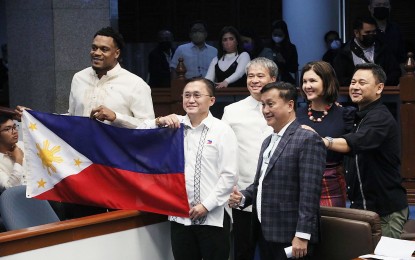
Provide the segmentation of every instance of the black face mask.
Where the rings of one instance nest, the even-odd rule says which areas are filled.
[[[165,51],[169,51],[171,49],[172,43],[170,42],[160,42],[159,45],[161,50]]]
[[[375,7],[374,10],[374,14],[373,14],[376,19],[380,20],[384,20],[388,18],[389,16],[389,8],[383,7]]]
[[[376,35],[372,34],[367,34],[369,35],[362,35],[362,40],[360,40],[360,43],[362,46],[367,48],[372,46],[375,42],[376,38]]]

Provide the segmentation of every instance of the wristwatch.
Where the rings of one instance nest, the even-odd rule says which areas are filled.
[[[333,143],[333,138],[328,136],[325,136],[327,137],[323,137],[328,141],[328,144],[326,148],[329,149],[330,149]]]

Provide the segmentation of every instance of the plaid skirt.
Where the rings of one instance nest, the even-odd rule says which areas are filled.
[[[322,191],[321,195],[320,204],[321,206],[346,207],[346,197],[347,199],[346,190],[346,185],[342,163],[328,163],[324,172],[322,182]]]

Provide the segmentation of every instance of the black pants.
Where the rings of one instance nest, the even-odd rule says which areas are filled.
[[[258,242],[261,260],[285,260],[287,259],[284,248],[288,247],[292,245],[291,243],[276,243],[274,242],[266,241],[264,237],[263,238],[262,230],[259,230],[259,238]],[[308,242],[307,255],[304,257],[298,259],[309,260],[313,259],[312,254],[313,254],[314,246],[309,243]]]
[[[253,240],[250,236],[252,216],[252,212],[243,211],[235,209],[232,209],[233,221],[233,226],[234,248],[234,260],[252,260],[254,256],[255,250],[255,246]]]
[[[219,227],[204,225],[195,225],[187,226],[171,221],[171,241],[173,253],[175,260],[226,260],[229,258],[230,246],[230,219],[226,211],[225,214],[223,228]]]

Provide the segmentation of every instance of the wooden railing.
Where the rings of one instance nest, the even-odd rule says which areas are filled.
[[[134,210],[120,210],[81,218],[69,220],[28,228],[0,233],[0,257],[19,253],[64,243],[71,242],[83,239],[113,233],[163,222],[168,220],[166,216],[150,213],[145,213]]]

